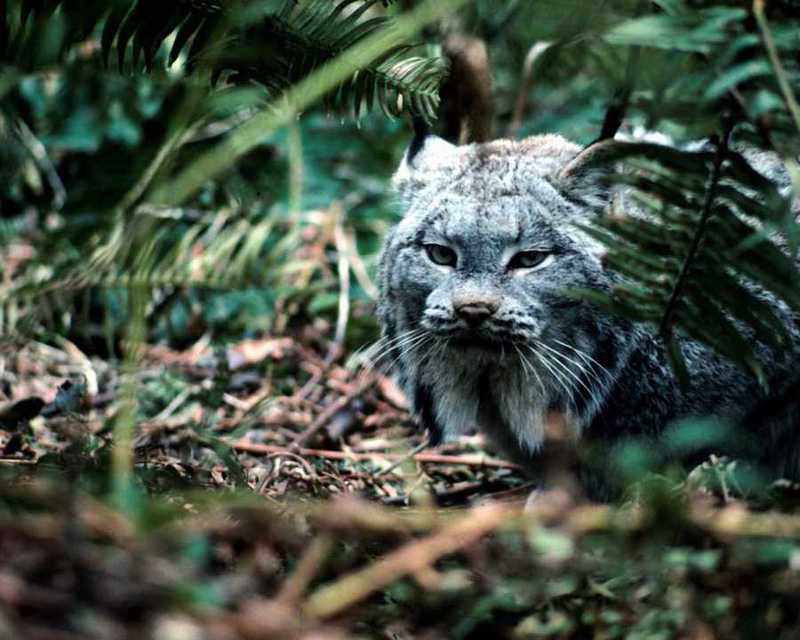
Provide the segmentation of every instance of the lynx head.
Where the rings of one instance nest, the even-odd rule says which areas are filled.
[[[602,212],[608,196],[598,174],[596,156],[589,162],[578,146],[558,136],[545,135],[518,142],[504,141],[458,147],[432,136],[411,146],[393,180],[405,208],[405,216],[386,238],[381,259],[380,308],[386,351],[399,364],[400,377],[425,425],[435,433],[448,436],[479,425],[507,447],[533,452],[542,442],[544,418],[550,410],[562,410],[578,429],[589,421],[600,404],[618,358],[617,331],[611,322],[569,291],[588,288],[607,289],[611,282],[601,263],[601,249],[579,226]]]

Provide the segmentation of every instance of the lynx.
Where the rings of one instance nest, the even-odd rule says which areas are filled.
[[[384,351],[395,359],[399,379],[421,421],[434,437],[447,439],[477,427],[506,454],[535,472],[550,418],[560,416],[578,442],[617,443],[622,437],[658,435],[669,422],[682,417],[714,415],[739,422],[758,406],[765,392],[752,375],[697,341],[683,340],[682,348],[691,378],[690,386],[680,385],[669,366],[656,329],[601,312],[597,307],[565,291],[590,288],[608,292],[618,276],[603,268],[603,248],[579,226],[606,212],[610,194],[596,175],[603,170],[602,155],[554,135],[541,135],[517,142],[504,140],[458,147],[432,135],[414,140],[393,179],[406,214],[386,237],[380,258],[379,305]],[[761,452],[779,474],[797,475],[797,447],[786,447],[786,428],[756,434]],[[773,390],[785,389],[794,374],[795,349],[775,352],[762,345],[756,346]],[[772,299],[775,312],[784,316],[796,345],[798,336],[788,308]],[[786,182],[781,170],[771,174]]]

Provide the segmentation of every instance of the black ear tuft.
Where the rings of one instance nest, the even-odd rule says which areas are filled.
[[[420,116],[414,116],[412,119],[412,125],[414,133],[414,136],[407,150],[406,162],[410,164],[423,147],[426,139],[431,133],[428,125]]]
[[[409,205],[415,193],[438,180],[445,180],[443,176],[454,164],[458,159],[459,155],[457,147],[429,132],[426,126],[422,123],[415,126],[415,135],[410,145],[404,154],[401,163],[393,177],[393,185],[397,194]]]

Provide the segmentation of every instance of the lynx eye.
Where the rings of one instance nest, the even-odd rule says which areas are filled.
[[[424,248],[429,259],[437,265],[455,267],[457,262],[457,256],[454,250],[446,246],[435,244],[425,244]]]
[[[517,253],[513,256],[508,265],[508,269],[530,269],[544,266],[552,260],[553,254],[547,251],[537,251],[525,251]]]

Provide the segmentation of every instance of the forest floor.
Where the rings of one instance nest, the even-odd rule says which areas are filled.
[[[233,639],[641,637],[686,638],[749,637],[757,631],[789,638],[800,628],[800,517],[794,515],[794,488],[781,484],[783,502],[744,501],[726,478],[725,461],[713,461],[698,472],[714,479],[713,486],[655,482],[648,494],[615,506],[591,504],[557,489],[522,508],[534,485],[513,465],[486,452],[478,435],[430,450],[409,415],[403,394],[387,376],[353,367],[314,330],[295,337],[264,337],[217,349],[201,341],[185,352],[147,345],[128,388],[121,364],[87,356],[72,342],[4,344],[0,385],[6,399],[0,410],[0,638],[75,639],[82,638]],[[115,422],[126,415],[125,393],[136,389],[135,477],[122,486],[111,443]]]

